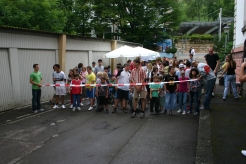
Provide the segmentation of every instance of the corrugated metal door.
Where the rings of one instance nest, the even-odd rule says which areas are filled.
[[[88,65],[88,52],[84,51],[66,51],[66,70],[65,72],[67,76],[69,72],[69,69],[73,69],[76,65],[77,67],[79,63],[83,63],[83,64],[86,68]]]
[[[32,94],[32,89],[31,85],[29,81],[30,79],[30,75],[33,71],[33,64],[37,63],[39,66],[40,70],[38,70],[42,73],[43,83],[44,84],[53,84],[52,80],[53,66],[55,63],[55,51],[49,50],[37,50],[19,49],[18,52],[19,58],[19,62],[21,91],[22,96],[20,98],[23,106],[24,105],[29,105],[31,104]],[[54,91],[52,87],[43,87],[42,90],[41,101],[46,101],[50,99],[53,95]]]
[[[0,85],[0,111],[3,111],[14,108],[13,90],[12,86],[12,82],[11,78],[9,61],[8,54],[8,50],[6,49],[0,49]]]
[[[92,59],[95,63],[96,61],[96,65],[98,63],[98,59],[102,59],[103,63],[102,61],[103,64],[101,65],[105,66],[109,66],[110,64],[110,59],[108,58],[103,58],[103,54],[104,55],[109,52],[97,51],[93,51],[92,54]]]

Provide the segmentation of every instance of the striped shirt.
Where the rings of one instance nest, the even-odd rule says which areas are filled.
[[[146,77],[146,73],[144,69],[140,67],[138,69],[136,68],[133,69],[131,73],[130,79],[137,83],[141,83],[145,81]],[[145,90],[145,86],[142,86],[142,90]]]

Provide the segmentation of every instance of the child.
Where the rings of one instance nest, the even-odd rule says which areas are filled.
[[[191,81],[190,84],[190,113],[192,113],[192,109],[193,101],[195,102],[195,107],[196,113],[195,111],[194,115],[198,115],[199,113],[199,104],[198,99],[200,87],[200,82],[197,80],[193,81]],[[190,79],[197,79],[197,77],[199,73],[197,69],[193,68],[192,70],[191,68],[190,75]]]
[[[158,110],[159,112],[159,96],[160,84],[150,84],[149,89],[150,87],[150,109],[151,115],[155,115],[159,113]],[[160,82],[159,78],[160,79],[158,76],[154,76],[153,79],[155,83],[159,83]],[[153,107],[155,104],[155,111],[154,113]]]
[[[102,76],[103,76],[103,72],[99,72],[98,71],[97,76],[96,84],[100,84]]]
[[[109,101],[107,101],[108,97],[108,88],[105,77],[102,77],[100,81],[101,81],[100,84],[105,85],[106,83],[106,86],[97,86],[96,89],[96,94],[98,98],[99,104],[99,109],[96,111],[100,112],[103,111],[103,105],[105,106],[106,110],[106,114],[108,114],[109,113],[108,108],[107,102]]]
[[[67,84],[71,84],[72,80],[75,79],[74,74],[74,72],[72,68],[71,70],[70,68],[69,73],[67,81]],[[67,87],[67,92],[70,93],[70,106],[71,110],[73,107],[73,97],[71,89],[73,89],[71,87]]]
[[[186,106],[188,91],[188,82],[185,80],[190,80],[186,77],[185,76],[185,72],[184,70],[180,71],[181,75],[181,77],[179,79],[180,83],[179,84],[178,92],[179,102],[179,110],[176,112],[181,113],[182,111],[183,108],[183,113],[181,114],[185,115],[186,113]]]
[[[115,87],[113,86],[109,86],[109,95],[114,95],[115,91]],[[111,78],[109,80],[109,84],[115,84],[116,82],[115,76],[113,75],[111,75]]]
[[[168,111],[169,112],[168,115],[171,116],[172,114],[172,110],[175,109],[176,105],[176,93],[179,86],[179,84],[174,82],[174,81],[178,81],[178,77],[179,76],[175,75],[175,70],[173,66],[169,66],[169,73],[165,78],[165,82],[168,82],[164,84],[164,89],[166,93],[165,98],[165,103],[166,107],[165,107]]]
[[[80,85],[82,83],[80,79],[79,78],[79,74],[75,74],[75,80],[74,78],[71,82],[72,85],[76,85],[71,87],[71,91],[73,94],[73,111],[77,110],[76,109],[76,106],[79,111],[81,110],[80,105],[80,96],[82,93],[82,87],[77,85]]]
[[[163,85],[165,84],[160,84],[160,87],[161,89],[159,93],[159,102],[161,114],[162,113],[166,112],[165,111],[165,108],[164,110],[165,106],[164,103],[165,105],[165,92],[163,88]],[[163,77],[161,76],[159,76],[159,80],[162,81],[163,79]]]

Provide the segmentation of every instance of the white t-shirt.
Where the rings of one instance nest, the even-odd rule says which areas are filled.
[[[189,68],[185,70],[185,77],[190,78],[189,76],[191,69],[192,68]]]
[[[65,84],[65,81],[64,80],[66,80],[66,76],[64,72],[62,71],[58,72],[60,73],[54,72],[53,74],[53,78],[57,80],[61,80],[63,81],[55,81],[55,84]]]
[[[195,54],[195,50],[193,48],[191,51],[191,55],[192,53],[194,57]]]
[[[121,76],[116,77],[118,78],[118,84],[129,84],[130,83],[129,79],[130,81],[130,73],[127,71],[122,71],[120,75]],[[122,90],[129,91],[129,85],[124,85],[126,86],[118,86],[118,88]]]

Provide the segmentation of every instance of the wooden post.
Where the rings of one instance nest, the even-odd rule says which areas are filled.
[[[67,35],[63,34],[59,36],[58,39],[58,57],[61,70],[65,72],[66,70],[65,71],[66,59],[66,36]]]
[[[110,66],[111,64],[111,72],[113,73],[116,68],[115,58],[111,58],[110,61],[111,59],[110,64],[111,62]],[[117,42],[118,41],[114,40],[112,41],[111,42],[111,51],[115,50],[117,47]]]

